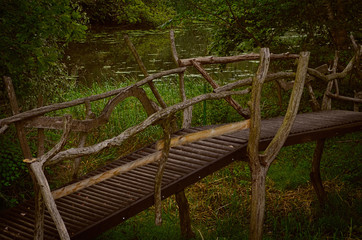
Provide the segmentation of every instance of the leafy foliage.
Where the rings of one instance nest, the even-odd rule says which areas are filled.
[[[11,206],[17,203],[22,200],[27,195],[32,194],[26,189],[32,189],[25,185],[31,185],[31,181],[25,164],[22,160],[23,159],[21,150],[18,142],[13,140],[15,139],[9,135],[0,135],[0,198],[0,209]]]
[[[0,39],[0,47],[2,50],[0,57],[0,76],[6,75],[12,77],[16,90],[23,95],[37,96],[40,93],[46,96],[54,93],[62,80],[63,84],[67,81],[64,76],[63,67],[59,62],[62,56],[62,49],[71,41],[81,39],[85,34],[86,26],[82,25],[86,19],[80,12],[76,5],[72,4],[70,0],[51,0],[47,1],[35,0],[21,0],[17,1],[11,0],[9,1],[1,1],[0,10],[0,31],[2,35]]]
[[[149,1],[137,0],[114,0],[110,1],[104,0],[97,1],[91,0],[77,0],[78,4],[82,6],[85,11],[90,19],[91,23],[104,24],[116,24],[131,25],[142,24],[142,26],[147,26],[152,27],[157,26],[170,19],[173,14],[173,10],[168,6],[167,1],[163,0],[153,0]]]
[[[175,4],[179,14],[178,19],[184,20],[193,19],[205,21],[214,25],[217,29],[214,36],[214,48],[224,54],[235,50],[240,51],[250,51],[252,48],[265,46],[272,47],[279,47],[286,40],[294,39],[294,45],[301,49],[306,49],[313,45],[318,46],[326,46],[338,49],[343,48],[348,44],[348,33],[360,34],[362,12],[355,8],[358,4],[358,0],[336,1],[325,1],[321,0],[313,1],[307,1],[265,0],[261,1],[247,0],[243,1],[231,0],[221,1],[211,0],[186,0],[179,4]],[[293,36],[287,35],[293,32]],[[279,38],[286,35],[286,38]]]

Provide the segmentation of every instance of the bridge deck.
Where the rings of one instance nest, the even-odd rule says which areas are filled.
[[[90,239],[153,205],[154,176],[158,165],[154,163],[133,170],[82,190],[78,192],[56,200],[57,206],[64,220],[72,239]],[[235,133],[209,139],[171,149],[163,180],[162,197],[166,198],[236,160],[242,160],[246,158],[246,149],[248,138],[248,130],[244,130]],[[337,110],[302,114],[298,115],[285,145],[289,145],[311,141],[318,139],[340,135],[350,132],[362,130],[362,113]],[[34,210],[32,201],[28,201],[16,207],[0,213],[0,239],[33,239]],[[281,123],[282,117],[262,120],[261,143],[261,148],[264,149],[273,137]],[[113,168],[147,155],[155,151],[152,145],[113,162],[100,169],[88,174],[85,178]],[[55,227],[50,216],[45,214],[45,239],[55,239],[59,238]],[[186,129],[179,131],[174,135],[180,135],[205,129],[211,126]]]

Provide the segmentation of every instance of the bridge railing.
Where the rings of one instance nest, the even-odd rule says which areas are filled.
[[[253,186],[252,223],[252,230],[259,234],[262,219],[263,205],[263,178],[266,174],[267,170],[282,146],[289,132],[297,112],[306,77],[317,78],[330,82],[349,73],[360,55],[360,51],[352,59],[344,71],[330,76],[308,67],[309,53],[293,54],[270,54],[268,49],[261,49],[260,54],[250,54],[227,57],[203,57],[188,59],[179,59],[175,46],[174,35],[171,30],[170,38],[173,57],[178,67],[173,69],[149,75],[129,38],[124,37],[144,74],[145,78],[132,85],[101,94],[75,100],[42,107],[20,113],[18,109],[15,95],[10,78],[4,76],[14,116],[0,120],[1,133],[4,133],[10,124],[15,124],[23,152],[34,182],[36,203],[36,219],[35,234],[40,240],[43,235],[44,203],[55,222],[61,239],[69,239],[69,235],[62,219],[58,211],[54,200],[140,166],[158,161],[159,166],[155,179],[155,190],[156,224],[161,224],[161,182],[170,147],[251,127],[248,150],[250,159],[250,167],[256,180]],[[154,124],[162,125],[164,138],[157,144],[157,152],[151,155],[103,173],[56,190],[52,192],[43,171],[44,166],[55,164],[66,159],[74,159],[77,167],[81,157],[97,153],[107,148],[118,146],[131,137]],[[251,119],[221,127],[212,131],[206,131],[177,138],[170,139],[173,131],[172,120],[177,111],[184,111],[182,128],[191,127],[192,106],[202,101],[221,98],[225,99],[242,117]],[[271,144],[261,156],[258,151],[258,146],[260,131],[260,96],[263,83],[269,81],[278,81],[281,86],[293,85],[292,95],[285,120]],[[148,115],[147,119],[140,123],[127,129],[117,136],[89,146],[85,146],[86,135],[93,129],[107,123],[114,108],[125,99],[132,96],[136,97],[141,103]],[[240,80],[220,87],[205,70],[202,65],[237,62],[260,59],[259,69],[254,77]],[[33,159],[26,137],[24,127],[32,127],[40,129],[63,129],[63,134],[59,142],[51,150]],[[179,74],[181,102],[171,106],[166,105],[153,83],[154,80],[172,74]],[[188,67],[195,67],[213,88],[213,92],[187,99],[184,81],[184,74]],[[297,72],[281,72],[268,74],[270,60],[277,59],[294,59],[299,58]],[[55,117],[48,117],[43,114],[83,104],[86,106],[86,120],[75,120],[71,116]],[[82,132],[78,147],[62,150],[71,131]],[[99,116],[95,116],[91,111],[90,102],[99,100],[112,97],[108,102]],[[236,95],[244,95],[251,92],[250,109],[241,107],[231,96]],[[148,98],[141,86],[149,85],[159,105]],[[242,86],[253,86],[244,90],[232,91]],[[284,82],[284,79],[295,79],[295,82]],[[311,89],[310,80],[306,85]],[[39,137],[41,142],[45,139]],[[310,94],[313,100],[312,90]],[[359,99],[353,101],[359,103]]]

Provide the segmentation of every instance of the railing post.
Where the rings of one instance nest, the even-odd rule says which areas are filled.
[[[164,171],[168,157],[170,148],[171,136],[171,122],[172,116],[168,116],[162,124],[163,132],[163,138],[164,146],[162,150],[162,156],[158,161],[158,167],[155,178],[154,202],[155,206],[155,224],[158,226],[162,225],[162,194],[161,196],[162,180]]]
[[[73,174],[72,178],[73,180],[77,179],[79,171],[80,165],[80,164],[82,157],[79,157],[75,159],[73,165]],[[95,117],[91,110],[91,105],[89,100],[86,100],[85,102],[86,114],[86,119],[91,119]],[[86,142],[86,137],[87,139],[88,133],[86,132],[81,132],[80,134],[80,138],[78,146],[78,148],[84,147]]]
[[[192,231],[191,224],[191,219],[190,215],[189,204],[185,194],[185,189],[182,189],[181,191],[175,194],[176,201],[178,205],[181,234],[184,238],[189,239],[194,238],[196,234]],[[192,115],[193,105],[183,110],[183,115],[182,128],[190,128],[192,121]],[[170,32],[170,39],[172,56],[176,66],[180,67],[180,63],[176,48],[174,32],[172,29]],[[180,91],[181,101],[186,101],[187,98],[186,95],[184,77],[184,72],[179,74],[179,87]]]
[[[35,176],[29,167],[28,169],[32,179],[33,183],[35,202],[35,214],[34,235],[34,239],[38,240],[42,240],[44,237],[44,204],[40,189],[37,183]],[[20,143],[24,158],[32,159],[31,151],[29,145],[27,141],[23,123],[21,122],[16,122],[15,124],[19,141]],[[11,78],[4,76],[4,80],[9,99],[13,115],[20,113],[14,89]]]
[[[250,239],[255,240],[261,240],[263,235],[263,227],[265,208],[265,184],[267,171],[287,139],[298,111],[301,98],[307,73],[309,57],[309,52],[304,52],[300,53],[296,75],[292,92],[289,102],[287,111],[282,124],[263,154],[259,154],[259,145],[261,125],[260,103],[262,84],[264,83],[268,70],[270,59],[270,54],[268,49],[261,49],[260,54],[261,58],[259,68],[253,80],[251,106],[251,122],[248,146],[247,145],[247,150],[249,157],[249,166],[251,171],[252,181],[251,219],[250,222]]]
[[[181,66],[177,52],[176,48],[174,32],[172,29],[170,32],[170,39],[172,56],[176,66],[180,67]],[[183,115],[182,128],[188,128],[191,126],[192,116],[192,112],[193,106],[191,106],[183,110]],[[187,99],[185,90],[184,73],[184,72],[180,73],[179,74],[179,90],[182,103],[183,102]]]

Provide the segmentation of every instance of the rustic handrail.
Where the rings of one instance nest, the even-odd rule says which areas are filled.
[[[185,66],[173,69],[164,71],[154,74],[150,75],[142,80],[133,85],[100,94],[78,99],[71,101],[59,103],[37,108],[14,115],[0,120],[0,127],[13,123],[27,119],[45,114],[50,112],[83,104],[87,101],[93,102],[99,100],[119,94],[124,93],[135,87],[139,87],[151,81],[168,75],[180,73],[186,70]]]

